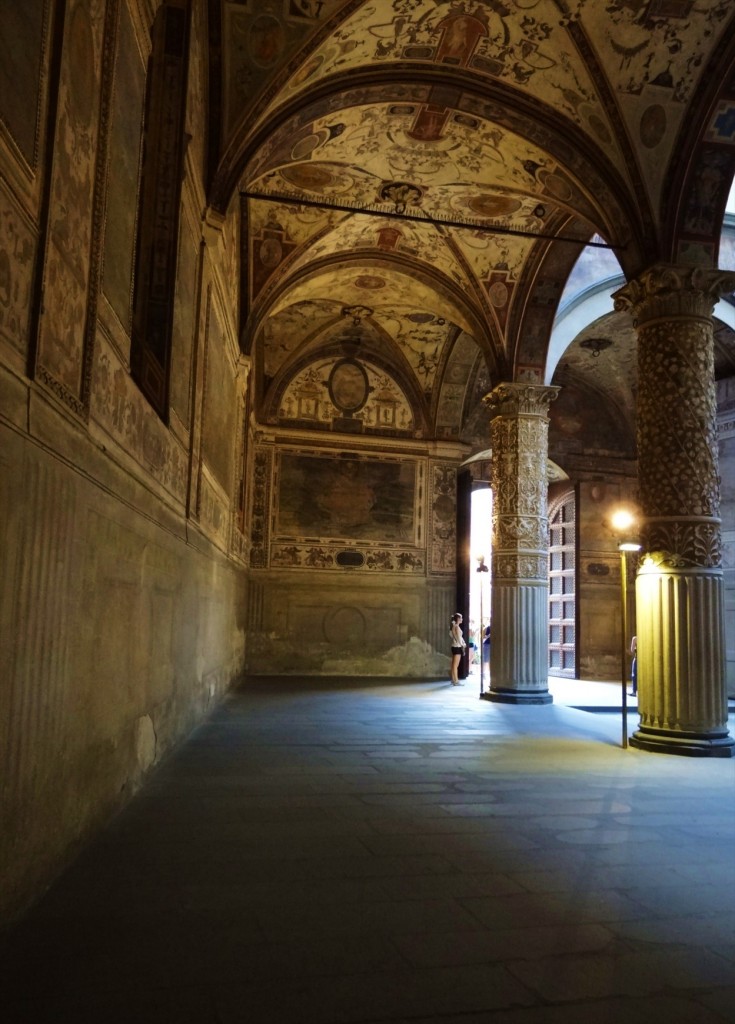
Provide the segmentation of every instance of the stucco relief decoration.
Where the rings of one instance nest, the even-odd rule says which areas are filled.
[[[548,579],[548,556],[529,553],[497,552],[494,549],[493,554],[492,571],[494,579],[536,581],[544,584]]]
[[[690,519],[683,522],[666,523],[654,520],[646,522],[643,533],[648,562],[670,568],[721,568],[723,557],[723,549],[720,522],[694,522]]]
[[[615,311],[630,311],[635,327],[648,320],[684,316],[711,319],[715,304],[721,296],[735,291],[735,272],[657,263],[613,294]]]
[[[546,465],[548,445],[548,411],[550,403],[558,393],[558,388],[517,384],[501,384],[485,397],[494,414],[490,424],[491,444],[493,452],[492,479],[494,499],[493,504],[493,574],[495,578],[510,579],[545,580],[548,570],[547,549],[548,537]]]
[[[638,323],[639,345],[639,379],[638,412],[640,502],[646,519],[643,535],[645,549],[670,566],[718,566],[721,560],[718,452],[717,447],[713,341],[711,313],[716,297],[735,286],[735,274],[686,268],[655,267],[615,294],[616,309],[629,309]]]
[[[27,345],[29,296],[31,286],[34,240],[12,206],[3,203],[0,207],[0,333],[20,352],[25,351]]]
[[[146,470],[154,475],[156,480],[180,501],[184,502],[186,497],[188,462],[185,453],[146,401],[107,343],[101,340],[94,369],[91,405],[91,414]]]
[[[404,213],[408,210],[420,207],[423,196],[423,190],[417,186],[406,182],[393,181],[384,183],[379,191],[379,199],[384,202],[392,203],[397,213]]]
[[[99,92],[97,86],[100,40],[105,5],[95,0],[75,4],[69,17],[59,94],[59,112],[49,218],[51,242],[44,277],[48,315],[43,321],[39,337],[39,375],[72,407],[81,412],[78,398],[81,388],[83,327],[85,320],[85,292],[89,268],[91,225],[91,198],[94,178],[94,154],[97,138],[96,118]]]
[[[424,556],[414,550],[408,550],[361,547],[359,551],[352,549],[346,551],[336,546],[273,543],[271,550],[271,565],[275,567],[319,569],[340,571],[346,568],[351,572],[394,572],[399,574],[424,575]]]
[[[251,517],[251,547],[250,562],[252,567],[257,568],[267,567],[267,548],[269,537],[269,518],[268,514],[270,499],[272,463],[272,452],[260,448],[255,454],[253,469],[252,504]]]
[[[432,574],[449,575],[455,571],[456,557],[456,484],[457,468],[455,464],[434,463],[431,468],[430,550],[430,566]]]
[[[683,231],[688,236],[704,236],[709,238],[718,233],[724,214],[722,203],[729,190],[733,174],[733,152],[709,146],[700,153],[699,164],[694,173],[683,220]]]

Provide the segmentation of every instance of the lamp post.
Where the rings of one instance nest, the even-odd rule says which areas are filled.
[[[484,673],[485,669],[484,656],[484,625],[483,594],[484,590],[483,583],[483,576],[481,575],[479,580],[480,588],[480,619],[479,640],[478,647],[480,659],[480,697],[482,697],[484,692]],[[479,563],[476,571],[481,574],[489,572],[489,567],[485,562],[485,558],[483,554],[476,557]]]
[[[631,512],[625,509],[620,509],[615,512],[611,518],[611,525],[613,529],[619,536],[618,548],[621,558],[621,700],[622,722],[622,747],[627,750],[628,742],[627,717],[627,665],[628,643],[628,611],[627,588],[627,552],[638,552],[642,546],[631,538],[636,522]]]

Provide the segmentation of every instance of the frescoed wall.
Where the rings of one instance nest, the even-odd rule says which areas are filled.
[[[258,594],[258,614],[249,634],[248,670],[254,674],[337,673],[376,675],[441,676],[447,668],[444,635],[453,600],[456,538],[456,460],[443,462],[427,457],[425,446],[414,444],[414,455],[392,455],[342,442],[329,447],[297,446],[274,436],[270,443],[257,445],[250,564]],[[334,620],[350,620],[351,629],[335,634]]]

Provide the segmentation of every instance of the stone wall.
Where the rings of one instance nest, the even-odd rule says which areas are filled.
[[[192,729],[244,672],[248,537],[242,512],[249,364],[240,354],[237,337],[237,203],[226,217],[206,222],[201,140],[182,156],[175,289],[167,296],[170,333],[168,404],[161,414],[148,402],[130,371],[146,68],[157,4],[76,0],[67,4],[5,5],[0,11],[0,41],[12,40],[13,52],[34,56],[15,77],[3,73],[0,94],[0,562],[3,572],[0,618],[0,749],[3,781],[0,809],[0,918],[11,916],[31,902],[89,836],[137,790],[151,769]],[[204,139],[204,62],[199,7],[192,38],[186,122],[187,134]]]
[[[581,479],[577,487],[578,547],[577,593],[579,625],[578,644],[579,676],[583,679],[618,680],[621,676],[621,564],[617,538],[608,525],[610,516],[616,506],[635,504],[635,477],[617,480]],[[634,634],[634,588],[635,556],[629,557],[629,633]]]
[[[0,838],[0,873],[3,879],[2,911],[18,909],[48,881],[97,827],[136,792],[151,769],[202,719],[243,671],[245,586],[242,571],[202,534],[191,531],[181,514],[167,508],[132,479],[72,423],[68,423],[21,382],[3,375],[2,403],[30,407],[32,426],[27,434],[19,423],[0,424],[0,560],[4,566],[0,624],[2,628],[2,687],[0,691],[0,746],[3,752],[2,834]],[[44,442],[46,431],[53,433],[54,449]],[[74,465],[64,456],[63,449],[76,453]]]

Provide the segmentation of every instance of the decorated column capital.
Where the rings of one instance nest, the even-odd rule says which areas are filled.
[[[551,402],[556,399],[560,388],[556,386],[535,385],[527,383],[504,382],[496,386],[491,392],[484,396],[483,401],[490,407],[491,417],[503,415],[512,416],[547,416]]]
[[[720,297],[735,290],[735,272],[661,263],[653,265],[613,294],[614,310],[631,312],[635,326],[656,319],[668,319],[675,317],[711,318],[716,303]]]

